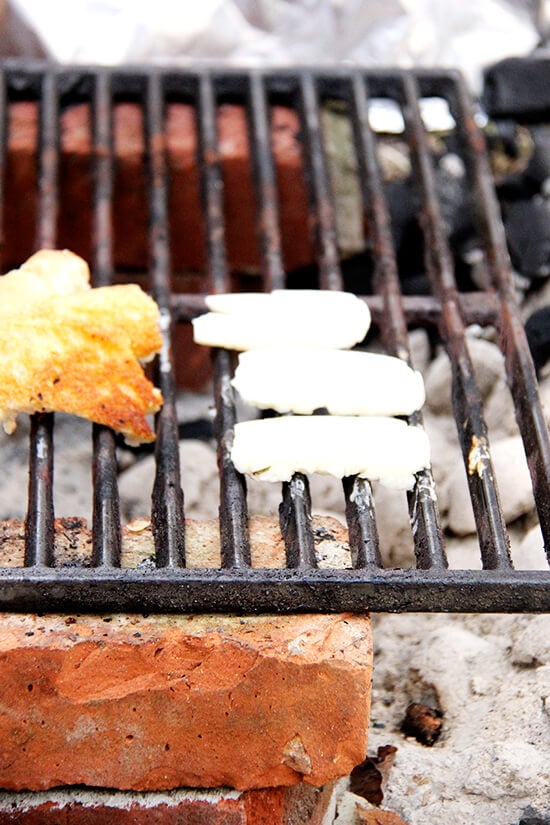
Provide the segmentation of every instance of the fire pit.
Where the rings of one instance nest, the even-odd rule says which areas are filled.
[[[94,491],[93,550],[87,564],[56,566],[53,494],[53,415],[37,415],[32,420],[24,564],[0,568],[0,604],[10,610],[295,612],[372,611],[547,611],[550,607],[550,571],[518,571],[513,568],[482,407],[465,331],[470,324],[497,328],[508,381],[530,469],[539,521],[547,547],[550,540],[550,443],[537,391],[537,382],[517,304],[512,274],[483,140],[461,78],[451,71],[339,71],[238,72],[29,68],[11,62],[3,66],[0,144],[7,176],[16,174],[10,167],[8,128],[11,106],[26,100],[37,104],[40,114],[36,153],[37,208],[34,247],[57,247],[76,204],[62,202],[64,157],[60,146],[60,113],[86,103],[91,114],[88,125],[94,181],[87,210],[92,217],[90,247],[96,286],[114,280],[116,249],[129,240],[116,234],[122,218],[113,212],[117,159],[113,146],[114,121],[119,107],[129,103],[140,112],[146,149],[148,181],[142,206],[148,216],[148,286],[162,310],[164,345],[156,378],[166,400],[157,422],[156,467],[151,516],[155,564],[133,568],[121,566],[121,540],[115,439],[111,432],[94,426]],[[224,184],[218,133],[218,107],[229,102],[246,113],[262,272],[261,289],[288,287],[284,251],[291,245],[279,210],[277,165],[272,152],[270,111],[276,104],[294,112],[299,119],[302,159],[309,206],[299,221],[309,225],[316,259],[315,284],[319,289],[350,289],[341,267],[337,225],[323,140],[322,112],[336,103],[348,116],[354,139],[370,269],[352,285],[372,311],[374,325],[387,352],[408,360],[408,328],[427,327],[433,339],[442,342],[451,361],[453,405],[479,541],[483,570],[449,570],[438,512],[438,493],[430,471],[419,473],[408,501],[416,561],[415,569],[387,569],[382,566],[370,483],[356,478],[343,479],[342,493],[347,517],[352,564],[348,569],[317,566],[308,479],[297,474],[282,490],[280,520],[286,548],[286,569],[255,567],[249,546],[246,483],[231,464],[229,443],[236,416],[230,383],[234,363],[228,351],[213,350],[212,362],[221,495],[220,518],[222,561],[219,570],[186,566],[184,495],[180,483],[174,359],[187,357],[180,347],[172,353],[172,322],[183,325],[205,310],[204,293],[233,290],[235,279],[227,260]],[[429,288],[418,293],[402,289],[379,153],[379,141],[369,124],[370,101],[391,100],[401,111],[413,171],[412,182]],[[185,106],[196,134],[203,212],[201,218],[206,248],[205,271],[198,294],[174,290],[170,263],[183,243],[169,218],[173,170],[168,160],[167,110],[177,103]],[[434,140],[423,123],[421,104],[427,97],[445,99],[453,119],[452,148],[464,164],[469,192],[467,202],[482,255],[486,284],[464,288],[456,279],[440,191],[434,170]]]

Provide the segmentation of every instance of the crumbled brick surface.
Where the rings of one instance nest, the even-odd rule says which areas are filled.
[[[343,614],[245,617],[219,616],[39,616],[1,615],[0,654],[0,787],[8,789],[40,789],[72,784],[137,790],[227,786],[240,789],[292,785],[301,781],[319,787],[335,778],[348,774],[366,753],[372,651],[369,618]]]

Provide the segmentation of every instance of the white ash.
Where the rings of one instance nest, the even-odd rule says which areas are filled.
[[[479,822],[488,825],[517,824],[527,812],[541,816],[550,814],[550,655],[550,616],[508,615],[415,615],[374,617],[375,661],[369,751],[375,752],[379,745],[393,744],[398,747],[382,806],[401,815],[409,825],[432,825],[442,822],[464,825]],[[443,710],[443,735],[431,748],[403,736],[399,729],[407,707],[413,701]]]

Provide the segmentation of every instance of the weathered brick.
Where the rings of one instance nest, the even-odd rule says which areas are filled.
[[[343,614],[331,616],[314,615],[242,617],[220,616],[36,616],[3,614],[0,638],[0,787],[8,789],[39,789],[73,784],[143,790],[183,787],[230,787],[245,789],[305,783],[318,786],[348,773],[365,755],[370,691],[371,645],[369,618]]]
[[[145,127],[141,106],[133,103],[118,103],[113,110],[113,136],[115,155],[113,203],[114,257],[117,268],[142,271],[148,259],[148,208]],[[201,206],[197,124],[194,106],[182,103],[170,103],[166,109],[166,147],[170,178],[169,203],[170,234],[173,266],[176,272],[205,270],[205,239]],[[256,203],[251,171],[247,123],[244,107],[225,103],[218,109],[219,156],[224,176],[227,254],[230,268],[239,271],[259,270],[261,265],[256,230]],[[90,104],[81,103],[65,109],[60,117],[60,203],[59,244],[69,246],[87,259],[91,259],[93,236],[93,153]],[[5,207],[6,237],[4,263],[18,266],[33,250],[37,202],[36,195],[38,120],[38,106],[28,102],[15,102],[9,108],[9,131]],[[279,203],[285,263],[289,269],[313,262],[314,256],[307,221],[307,199],[303,177],[298,118],[294,110],[274,105],[271,114],[272,149],[277,174]]]
[[[169,795],[87,792],[56,791],[51,794],[4,795],[0,800],[0,825],[123,825],[320,825],[332,798],[334,787],[332,783],[320,790],[302,784],[291,788],[272,788],[242,792],[234,792],[222,789],[209,792],[181,790]]]

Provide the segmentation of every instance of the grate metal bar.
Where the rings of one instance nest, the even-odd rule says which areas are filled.
[[[52,566],[54,558],[54,518],[53,495],[53,414],[40,414],[31,416],[29,459],[29,474],[28,507],[25,525],[25,551],[24,560],[26,566]]]
[[[96,76],[93,115],[93,177],[94,181],[93,204],[93,247],[92,282],[94,286],[108,286],[113,280],[112,198],[113,162],[112,111],[110,76],[102,73]],[[93,542],[92,565],[97,566],[120,567],[121,536],[119,495],[118,490],[116,448],[114,433],[107,427],[95,424],[92,428],[93,436]]]
[[[92,267],[95,286],[113,282],[117,215],[113,213],[113,105],[128,101],[141,107],[145,129],[150,287],[161,308],[164,345],[157,376],[167,404],[157,421],[157,468],[152,515],[157,549],[156,566],[120,567],[114,439],[110,433],[94,426],[94,515],[92,566],[55,567],[53,492],[53,416],[32,417],[29,456],[30,477],[24,567],[0,567],[0,606],[12,610],[209,611],[234,612],[435,611],[464,612],[550,611],[549,571],[516,571],[509,562],[508,539],[491,470],[485,423],[465,336],[466,324],[498,325],[516,412],[530,464],[539,515],[545,538],[550,533],[550,452],[533,369],[515,301],[504,237],[484,150],[463,85],[454,73],[383,71],[294,72],[126,71],[39,68],[14,70],[4,66],[6,107],[12,99],[40,101],[36,246],[56,246],[59,202],[59,118],[61,106],[91,102],[93,115]],[[196,107],[206,253],[205,293],[232,289],[225,238],[226,203],[217,125],[219,102],[227,100],[246,108],[264,289],[285,287],[276,163],[271,144],[271,105],[290,106],[302,124],[299,135],[321,288],[342,288],[335,214],[323,141],[324,102],[336,99],[347,107],[354,135],[367,237],[375,262],[374,294],[364,295],[388,351],[409,361],[408,329],[417,324],[438,327],[453,364],[453,403],[467,470],[472,469],[470,494],[476,515],[484,570],[448,570],[432,476],[420,473],[409,503],[416,568],[383,569],[371,484],[355,477],[343,481],[353,569],[317,568],[308,479],[298,473],[284,488],[279,514],[286,550],[286,569],[256,569],[251,566],[245,478],[236,472],[229,456],[236,417],[231,381],[235,356],[223,350],[212,351],[220,489],[221,570],[192,569],[184,564],[183,499],[174,498],[171,516],[160,513],[176,479],[180,492],[177,423],[173,406],[172,325],[205,311],[204,295],[172,295],[168,204],[170,176],[167,160],[165,100]],[[419,89],[423,95],[440,95],[449,101],[474,198],[482,245],[496,290],[458,293],[440,210],[431,155],[419,110]],[[380,141],[368,123],[369,96],[396,99],[403,107],[422,211],[427,268],[431,277],[432,295],[401,295],[385,186],[377,156]],[[7,116],[0,101],[0,143],[5,144]]]
[[[347,610],[354,612],[376,611],[383,612],[549,612],[548,579],[540,571],[492,570],[422,571],[422,587],[418,586],[418,570],[381,570],[367,574],[365,570],[269,570],[251,569],[246,571],[201,569],[159,570],[91,569],[57,568],[55,588],[49,588],[51,580],[44,568],[7,568],[2,571],[2,601],[5,609],[22,610],[81,611],[84,603],[90,611],[103,611],[106,605],[124,605],[122,609],[140,613],[147,612],[298,613],[332,613]]]
[[[200,152],[199,163],[201,171],[201,188],[205,214],[206,228],[206,259],[208,286],[209,292],[214,293],[226,292],[230,290],[230,282],[227,264],[225,238],[224,187],[218,139],[216,98],[213,80],[207,72],[199,76],[199,98],[198,103],[199,125],[199,140]]]
[[[267,95],[264,81],[261,75],[253,73],[250,80],[250,93],[248,114],[251,137],[251,150],[258,208],[258,235],[263,271],[263,282],[265,291],[285,288],[285,274],[282,257],[276,177],[271,144],[271,135]]]
[[[301,123],[303,132],[304,152],[304,164],[310,199],[310,218],[313,238],[319,261],[319,284],[322,289],[342,290],[342,279],[339,262],[336,222],[322,137],[318,93],[312,73],[301,74],[299,95]]]
[[[53,446],[54,415],[50,413],[38,413],[32,417],[30,434],[28,507],[25,525],[25,562],[29,565],[49,565],[53,563],[54,538],[53,471],[54,467]],[[41,89],[39,145],[38,196],[38,210],[36,234],[36,248],[55,248],[57,233],[59,165],[59,130],[57,80],[54,71],[43,74]]]
[[[368,87],[362,75],[356,74],[353,79],[352,86],[351,108],[363,202],[367,223],[370,228],[375,263],[374,286],[382,298],[384,311],[380,331],[388,352],[403,359],[411,365],[407,326],[405,317],[395,254],[389,213],[377,160],[377,143],[369,123]],[[414,489],[408,496],[417,565],[420,569],[447,568],[448,562],[445,553],[433,478],[430,469],[418,474]],[[422,426],[422,416],[418,413],[410,422]]]
[[[317,567],[314,538],[311,527],[311,499],[308,480],[306,476],[300,473],[295,473],[290,481],[283,484],[283,500],[279,507],[279,519],[282,533],[285,539],[287,567],[301,569]]]
[[[36,241],[36,248],[54,249],[56,245],[59,204],[59,105],[57,89],[57,79],[54,72],[48,72],[43,75],[40,105],[39,164],[38,181],[38,211]]]
[[[468,157],[468,166],[478,208],[478,218],[483,235],[490,275],[500,295],[501,307],[499,322],[501,341],[501,348],[504,353],[507,377],[531,475],[535,500],[547,556],[550,565],[550,498],[547,493],[550,486],[550,438],[540,399],[534,367],[530,356],[524,328],[519,316],[513,281],[512,269],[499,208],[493,188],[491,174],[485,152],[485,143],[475,124],[471,103],[462,78],[458,76],[451,92],[450,101],[459,134]]]
[[[168,227],[168,182],[164,117],[164,101],[161,77],[157,74],[151,74],[147,88],[146,111],[147,140],[149,167],[149,214],[150,271],[153,294],[160,310],[162,343],[156,374],[156,380],[163,394],[164,404],[157,417],[155,452],[156,460],[156,469],[152,495],[152,526],[155,545],[157,567],[179,567],[185,564],[185,539],[184,498],[181,483],[179,452],[178,421],[176,409],[176,386],[172,354],[172,320],[170,308],[170,261]]]
[[[478,324],[482,326],[494,325],[498,321],[499,305],[497,297],[491,293],[474,292],[459,294],[457,298],[461,316],[466,324]],[[441,315],[441,301],[433,296],[420,296],[402,295],[401,300],[405,315],[411,325],[422,324],[433,326],[437,323]],[[193,318],[206,311],[205,296],[193,294],[172,295],[171,304],[176,322],[188,322]],[[387,315],[385,299],[380,295],[361,296],[369,308],[375,324],[383,329]]]
[[[222,561],[223,568],[250,566],[250,551],[248,533],[248,510],[246,498],[246,482],[244,476],[236,471],[231,460],[231,444],[236,418],[232,382],[231,354],[221,349],[212,349],[214,395],[216,410],[214,429],[218,446],[217,450],[220,479],[220,526]],[[230,291],[230,282],[226,259],[223,184],[216,120],[216,99],[212,77],[205,73],[199,78],[200,145],[202,178],[202,189],[205,208],[208,283],[211,292]]]
[[[93,272],[94,286],[107,286],[113,282],[113,230],[112,225],[114,164],[113,153],[113,105],[110,74],[98,73],[95,78],[93,117],[93,171],[94,189],[93,198],[94,202],[93,217]]]
[[[4,271],[3,261],[4,261],[5,228],[4,213],[5,189],[6,153],[8,130],[8,119],[7,96],[6,79],[5,72],[0,69],[0,272]]]
[[[452,365],[454,412],[471,494],[483,566],[488,569],[504,569],[511,566],[508,534],[500,506],[493,468],[489,450],[487,428],[483,417],[482,404],[466,342],[464,326],[458,305],[452,258],[448,245],[438,202],[431,159],[419,107],[419,93],[415,78],[403,74],[404,108],[403,112],[409,141],[413,149],[412,157],[422,192],[423,202],[420,220],[424,234],[427,270],[435,293],[440,296],[442,303],[441,332]]]
[[[354,568],[382,568],[382,563],[372,490],[369,481],[355,477],[344,477],[343,484],[345,497],[350,549]]]
[[[285,278],[280,235],[275,173],[270,145],[271,136],[270,131],[266,90],[261,76],[256,74],[251,77],[250,94],[250,113],[251,151],[254,162],[254,172],[259,220],[259,244],[263,270],[265,274],[264,285],[265,290],[284,288]],[[279,518],[286,549],[288,567],[315,567],[316,563],[314,539],[311,527],[311,498],[307,477],[296,473],[289,483],[283,484]]]
[[[251,562],[248,532],[248,509],[246,495],[246,481],[244,476],[236,470],[231,459],[231,448],[236,416],[231,379],[232,375],[231,355],[228,351],[217,349],[212,351],[214,391],[216,410],[214,429],[218,444],[218,465],[220,477],[220,529],[222,560],[223,568],[248,567]]]

